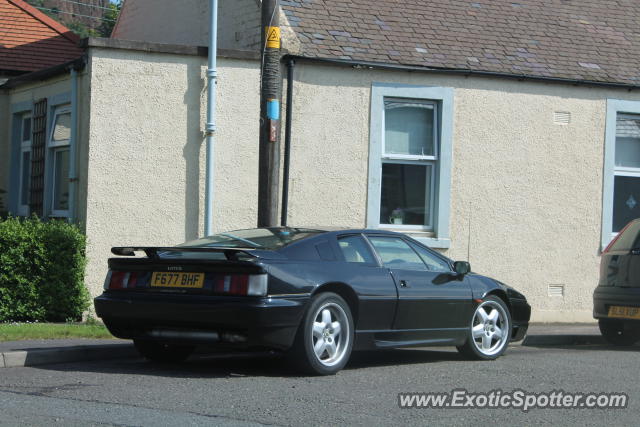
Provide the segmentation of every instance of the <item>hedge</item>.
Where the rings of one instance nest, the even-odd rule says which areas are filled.
[[[63,221],[55,220],[44,222],[34,216],[28,219],[8,218],[0,221],[0,322],[33,321],[44,321],[55,322],[80,320],[89,303],[89,297],[84,281],[86,239],[78,227]]]

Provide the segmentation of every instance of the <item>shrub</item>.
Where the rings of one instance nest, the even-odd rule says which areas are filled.
[[[89,296],[84,283],[85,255],[86,238],[77,227],[62,221],[55,220],[44,222],[35,217],[24,219],[10,217],[0,221],[0,322],[17,321],[47,321],[58,322],[70,319],[80,320],[89,303]]]

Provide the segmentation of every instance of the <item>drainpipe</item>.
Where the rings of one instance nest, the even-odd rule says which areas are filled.
[[[210,28],[208,56],[207,83],[207,92],[208,96],[207,105],[207,118],[205,130],[206,140],[206,163],[205,196],[204,233],[207,237],[212,234],[212,218],[214,191],[214,135],[216,128],[215,119],[216,97],[217,73],[217,24],[218,0],[210,0]]]
[[[75,67],[71,68],[71,128],[69,154],[69,210],[70,216],[69,220],[73,223],[76,218],[76,191],[78,178],[77,173],[77,149],[78,145],[77,141],[78,117],[78,73]]]
[[[282,198],[281,217],[281,226],[287,226],[289,182],[290,168],[291,137],[291,133],[293,109],[293,96],[294,70],[295,62],[292,58],[287,61],[287,88],[285,131],[284,152],[284,156]]]

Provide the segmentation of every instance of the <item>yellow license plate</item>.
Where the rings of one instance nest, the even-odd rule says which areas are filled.
[[[153,272],[151,280],[151,286],[154,287],[190,288],[202,288],[204,284],[204,273],[167,272]]]
[[[608,317],[624,318],[635,319],[640,319],[640,307],[613,306],[609,306]]]

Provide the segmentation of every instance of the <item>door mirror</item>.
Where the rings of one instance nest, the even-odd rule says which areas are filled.
[[[459,275],[465,275],[471,271],[470,263],[469,263],[465,261],[457,261],[455,262],[454,263],[454,271]]]

